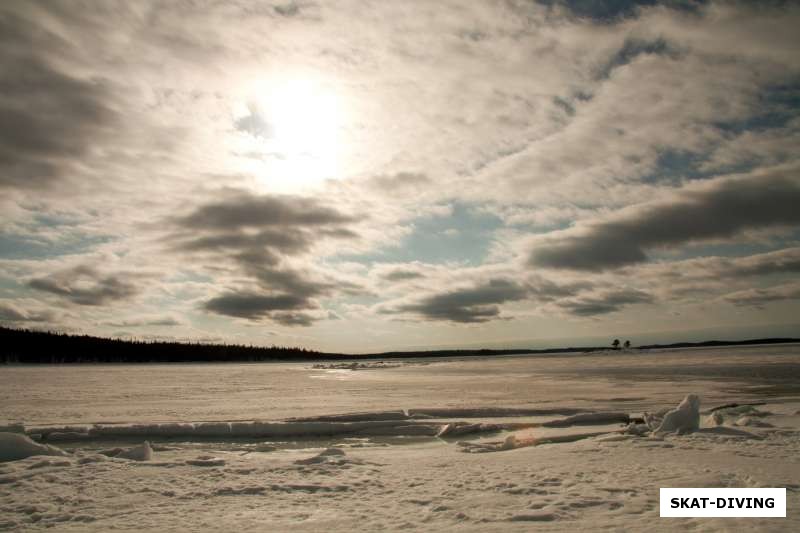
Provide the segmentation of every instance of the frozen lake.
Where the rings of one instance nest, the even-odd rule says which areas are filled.
[[[800,527],[800,346],[780,346],[651,352],[393,361],[356,370],[302,364],[102,365],[0,368],[0,417],[7,426],[0,434],[0,510],[0,530],[108,531],[117,530],[190,531],[249,530],[263,531],[450,530],[482,532],[527,530],[535,521],[537,530],[722,531],[731,529],[730,518],[658,518],[659,487],[786,487],[787,518],[737,519],[736,526],[755,531],[797,531]],[[659,433],[656,425],[636,423],[627,416],[669,411],[689,392],[701,397],[700,427],[688,433]],[[734,402],[746,405],[709,412],[712,407]]]
[[[508,356],[485,358],[387,360],[387,368],[357,370],[313,368],[313,363],[85,365],[0,367],[0,423],[23,422],[28,425],[153,422],[268,420],[354,412],[422,408],[512,407],[523,408],[556,406],[639,412],[675,403],[689,392],[701,392],[706,406],[768,396],[773,403],[800,395],[800,345],[766,346],[547,356]]]

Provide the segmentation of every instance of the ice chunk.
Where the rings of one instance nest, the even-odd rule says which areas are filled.
[[[467,453],[481,453],[505,451],[513,450],[538,444],[537,438],[529,437],[518,438],[516,435],[512,434],[502,441],[484,442],[477,443],[461,441],[456,444],[461,447],[461,451]]]
[[[144,441],[142,445],[120,451],[115,457],[139,461],[148,461],[152,459],[152,449],[148,441]]]
[[[734,423],[735,426],[743,426],[756,427],[769,428],[774,427],[773,424],[768,423],[758,419],[751,416],[740,416]]]
[[[450,438],[467,434],[501,431],[502,426],[494,424],[457,422],[454,422],[443,426],[436,435],[437,437],[444,438]]]
[[[650,432],[650,427],[646,424],[640,424],[632,422],[625,428],[624,433],[631,435],[639,436],[643,436]]]
[[[54,432],[48,433],[46,437],[48,441],[67,441],[88,440],[91,438],[88,432],[78,432],[72,431],[58,432]]]
[[[53,446],[41,444],[35,442],[27,436],[19,433],[2,432],[0,435],[0,462],[14,461],[37,455],[54,456],[68,456],[66,452]]]
[[[661,421],[653,430],[654,434],[665,433],[674,433],[683,434],[693,432],[699,430],[700,415],[699,411],[700,405],[700,397],[694,394],[688,394],[678,406],[678,407],[667,412]],[[650,427],[653,428],[656,422],[656,418],[645,414],[645,419]]]
[[[312,417],[304,417],[292,418],[287,421],[294,422],[351,422],[374,421],[401,420],[405,420],[409,417],[402,411],[396,411],[367,412],[355,413],[350,413],[335,415],[328,415]]]
[[[546,427],[567,427],[577,425],[601,425],[617,423],[623,423],[627,424],[631,421],[629,414],[620,412],[599,412],[597,413],[590,413],[580,414],[561,419],[554,420],[542,423],[541,426]]]

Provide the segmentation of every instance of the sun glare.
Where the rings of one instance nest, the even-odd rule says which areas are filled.
[[[240,103],[234,111],[234,118],[246,135],[247,153],[255,162],[252,169],[258,176],[261,183],[269,189],[293,192],[311,187],[338,175],[342,147],[343,107],[341,99],[335,90],[323,83],[309,78],[297,78],[283,82],[259,83],[248,93],[246,101]]]

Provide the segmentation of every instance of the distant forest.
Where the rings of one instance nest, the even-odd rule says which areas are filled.
[[[353,354],[321,352],[300,348],[272,346],[268,347],[245,345],[114,339],[91,336],[0,327],[0,364],[118,363],[240,362],[273,361],[310,361],[356,359],[360,360],[438,357],[456,357],[552,354],[620,350],[609,346],[599,347],[572,347],[541,349],[484,349],[412,351],[399,351],[357,355]],[[640,346],[632,351],[673,348],[704,347],[789,343],[800,343],[800,339],[790,338],[771,338],[740,341],[713,341]]]
[[[128,340],[104,338],[85,335],[76,335],[0,327],[0,363],[46,364],[73,363],[131,363],[253,361],[342,358],[333,354],[326,354],[305,349],[273,346],[269,347],[223,344],[190,343],[162,341]]]

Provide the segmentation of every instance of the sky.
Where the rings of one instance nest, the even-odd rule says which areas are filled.
[[[800,213],[800,4],[789,2],[563,0],[447,1],[113,1],[5,0],[0,12],[0,324],[115,337],[301,346],[322,350],[355,352],[424,347],[530,347],[609,338],[684,340],[692,331],[737,338],[800,333]]]

